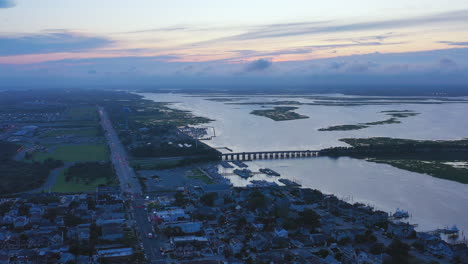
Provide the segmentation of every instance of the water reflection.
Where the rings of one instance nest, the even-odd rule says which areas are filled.
[[[338,140],[347,137],[364,137],[383,136],[416,139],[458,139],[467,137],[468,119],[464,116],[468,111],[468,104],[436,104],[432,105],[406,104],[379,106],[374,105],[352,106],[313,106],[309,105],[299,106],[298,113],[309,116],[309,119],[279,122],[249,114],[252,110],[263,108],[261,106],[225,104],[221,102],[208,101],[201,97],[193,97],[176,94],[143,94],[148,99],[165,102],[175,102],[174,107],[191,111],[196,115],[207,117],[215,120],[210,125],[216,128],[217,137],[207,143],[215,147],[229,147],[236,152],[249,151],[320,149],[332,146],[346,145]],[[468,185],[462,184],[402,170],[383,164],[377,164],[349,158],[334,159],[322,157],[318,158],[291,160],[256,161],[248,163],[252,170],[267,167],[279,172],[286,178],[297,181],[305,187],[313,188],[358,202],[369,204],[388,212],[400,208],[407,210],[412,214],[411,222],[419,224],[418,230],[431,230],[457,224],[461,230],[468,231]],[[383,120],[389,117],[380,112],[386,110],[406,110],[408,109],[421,113],[420,115],[403,119],[401,124],[373,126],[364,130],[321,132],[316,129],[333,125],[353,124]],[[290,100],[311,102],[307,99],[258,97],[241,101],[255,101]],[[231,180],[236,186],[245,186],[248,181],[232,175]],[[257,175],[251,179],[263,179],[271,181],[278,181],[276,177]]]

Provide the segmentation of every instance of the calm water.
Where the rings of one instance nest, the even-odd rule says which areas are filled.
[[[467,137],[468,121],[468,104],[436,104],[432,105],[406,104],[379,106],[368,105],[364,106],[321,106],[301,105],[296,112],[311,117],[307,119],[278,122],[262,117],[249,114],[254,109],[264,109],[258,105],[232,105],[219,102],[208,101],[201,97],[186,96],[178,94],[142,94],[148,99],[164,102],[174,102],[173,107],[180,109],[192,111],[195,115],[207,117],[215,120],[208,125],[216,128],[216,137],[207,143],[214,147],[229,147],[235,152],[245,151],[268,150],[320,149],[333,146],[345,146],[338,139],[348,137],[366,137],[383,136],[416,139],[458,139]],[[419,224],[418,230],[431,230],[455,224],[466,232],[468,228],[468,185],[435,178],[427,175],[409,172],[386,165],[348,158],[333,159],[323,157],[310,159],[259,161],[249,162],[252,171],[262,167],[269,167],[281,173],[282,177],[292,179],[300,183],[305,187],[315,188],[327,193],[331,193],[343,198],[372,205],[379,209],[390,212],[399,208],[407,210],[412,214],[411,222]],[[379,111],[385,110],[413,110],[422,114],[417,116],[401,119],[401,124],[380,125],[357,131],[339,131],[321,132],[316,129],[333,125],[352,124],[384,120],[389,117]],[[253,101],[260,102],[278,100],[292,100],[304,102],[313,102],[306,99],[288,98],[254,97],[239,102]],[[238,177],[231,177],[231,181],[238,186],[245,186],[248,182]],[[256,176],[252,179],[262,179],[277,181],[276,177]]]

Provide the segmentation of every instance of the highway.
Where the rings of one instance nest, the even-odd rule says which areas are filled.
[[[105,136],[109,146],[111,154],[111,160],[114,166],[114,168],[119,179],[120,185],[122,192],[127,193],[131,195],[142,195],[142,191],[141,186],[132,167],[129,165],[125,149],[121,143],[115,130],[113,127],[108,115],[103,107],[99,107],[99,112],[101,119],[101,124],[105,132]]]
[[[148,215],[144,207],[143,192],[140,184],[132,167],[129,165],[125,149],[121,143],[115,130],[113,127],[108,115],[103,107],[99,107],[99,112],[101,119],[101,123],[105,132],[105,136],[109,146],[111,154],[111,160],[113,164],[121,186],[121,191],[131,197],[130,214],[135,222],[136,230],[148,261],[153,264],[162,264],[166,262],[160,252],[159,248],[159,240],[155,238],[149,238],[148,233],[154,233],[152,223],[148,221]]]

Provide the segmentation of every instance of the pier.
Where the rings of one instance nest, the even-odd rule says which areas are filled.
[[[241,161],[257,160],[276,159],[298,158],[315,157],[320,156],[321,151],[311,150],[292,150],[290,151],[264,151],[252,152],[230,153],[225,153],[221,154],[221,160],[232,161],[236,160]]]

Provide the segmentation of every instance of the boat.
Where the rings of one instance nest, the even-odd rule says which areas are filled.
[[[259,169],[260,172],[266,174],[270,176],[282,176],[279,173],[268,168],[263,169],[262,167],[261,169]]]
[[[301,185],[295,182],[288,179],[279,179],[278,181],[282,183],[287,186],[292,187],[300,187]]]
[[[247,168],[248,166],[248,165],[241,161],[237,160],[231,162],[237,166],[237,167],[242,168]]]
[[[233,172],[239,176],[246,179],[247,178],[249,178],[253,176],[252,171],[248,169],[244,169],[240,170],[239,169],[235,169]]]
[[[250,184],[249,184],[246,186],[251,188],[268,187],[274,187],[278,186],[278,184],[274,182],[270,182],[262,180],[252,180]]]

